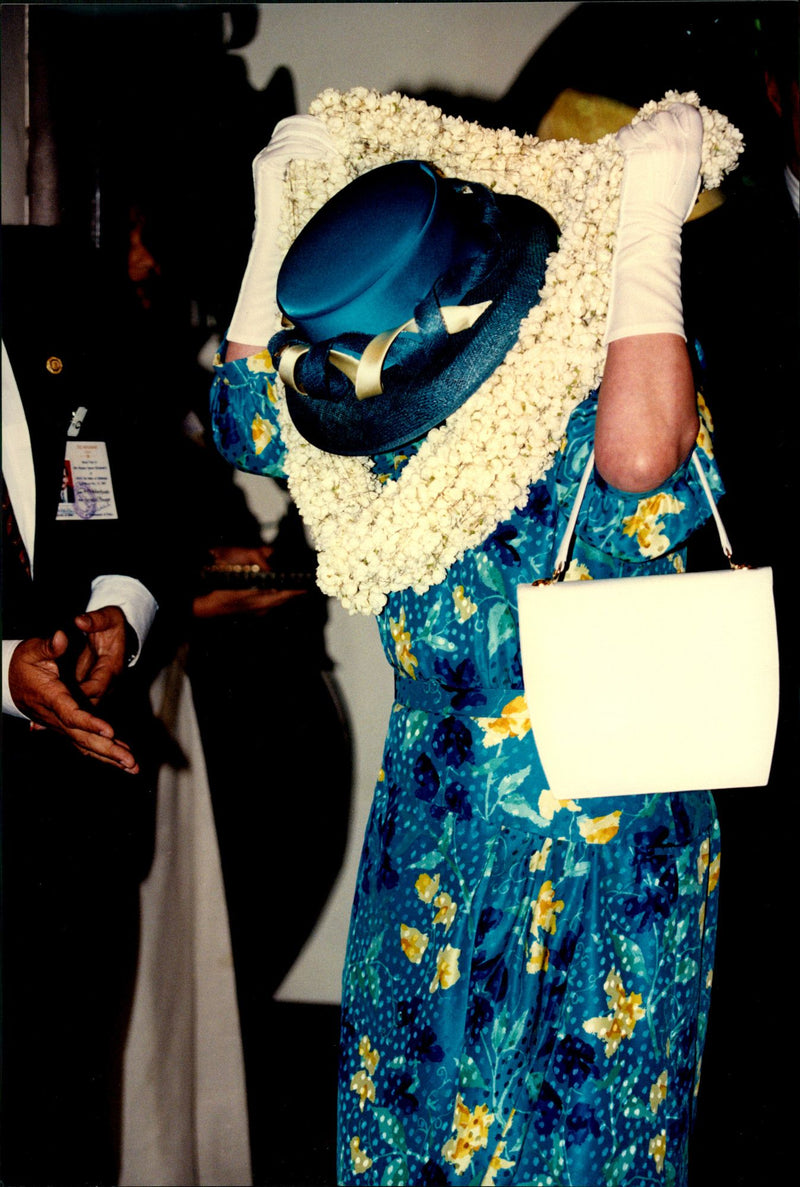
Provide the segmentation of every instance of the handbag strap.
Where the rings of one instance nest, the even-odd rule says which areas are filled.
[[[580,481],[566,528],[562,537],[555,561],[552,577],[544,582],[546,584],[561,579],[566,569],[577,519],[594,466],[595,452],[592,448]],[[696,451],[694,449],[691,458],[710,507],[717,529],[723,552],[732,568],[747,567],[734,564],[732,557],[732,548],[709,485]]]

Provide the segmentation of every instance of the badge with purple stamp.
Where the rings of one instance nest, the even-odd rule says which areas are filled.
[[[105,442],[69,440],[66,445],[62,485],[56,516],[57,520],[105,520],[118,519],[107,449]]]

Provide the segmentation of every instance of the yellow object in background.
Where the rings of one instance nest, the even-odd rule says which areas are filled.
[[[608,134],[612,134],[631,122],[637,113],[636,109],[611,98],[567,88],[559,94],[540,122],[536,134],[543,139],[566,140],[574,138],[583,143],[595,143]],[[701,192],[687,222],[699,218],[722,205],[725,199],[719,188]]]

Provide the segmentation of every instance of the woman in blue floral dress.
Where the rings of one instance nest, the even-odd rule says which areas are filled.
[[[421,592],[390,590],[376,621],[397,688],[361,859],[343,979],[338,1172],[340,1184],[517,1184],[548,1187],[686,1183],[688,1145],[708,1008],[714,943],[719,850],[713,799],[702,793],[559,801],[548,788],[532,736],[522,686],[515,587],[550,575],[557,545],[586,460],[613,418],[613,405],[600,423],[596,393],[575,407],[554,461],[528,489],[527,500],[449,566],[443,579]],[[707,516],[707,503],[693,468],[684,460],[664,480],[628,491],[594,473],[581,511],[568,579],[681,571],[685,541]],[[217,444],[233,465],[257,472],[282,474],[287,459],[272,359],[255,333],[233,329],[218,361],[211,401]],[[372,471],[386,484],[397,482],[420,446],[419,441],[372,455]],[[713,490],[722,489],[712,459],[709,417],[701,399],[697,452]],[[653,750],[669,745],[669,720],[680,705],[652,705]],[[603,696],[603,672],[575,671],[575,681],[592,680]],[[623,338],[636,333],[616,307]],[[617,417],[611,437],[624,440],[625,424]]]

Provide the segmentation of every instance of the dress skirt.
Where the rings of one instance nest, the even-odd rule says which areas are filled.
[[[703,793],[560,802],[542,790],[528,807],[523,785],[536,771],[535,747],[520,718],[506,732],[503,718],[447,717],[395,704],[364,846],[344,975],[339,1112],[340,1184],[517,1184],[539,1187],[685,1183],[688,1144],[710,993],[719,863],[716,818],[711,796]]]

